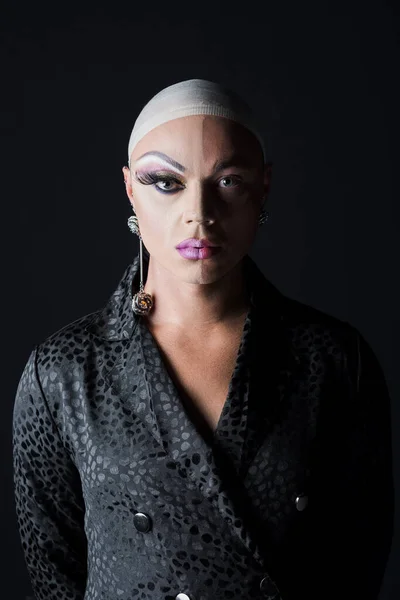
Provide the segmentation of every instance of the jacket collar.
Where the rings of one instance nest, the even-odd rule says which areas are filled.
[[[109,341],[123,341],[131,338],[140,317],[133,312],[131,304],[133,294],[139,290],[140,278],[140,270],[139,253],[125,270],[116,288],[103,308],[96,312],[86,327],[86,331],[102,339]],[[286,297],[267,279],[253,260],[249,255],[245,255],[244,259],[245,277],[252,305],[268,312],[269,316],[276,324],[284,319],[285,301]],[[149,253],[144,249],[143,256],[143,278],[146,282],[149,262]]]
[[[138,254],[125,270],[115,290],[112,294],[103,308],[96,312],[85,330],[99,338],[109,341],[119,341],[126,340],[130,338],[138,322],[138,316],[133,312],[131,304],[133,295],[139,288],[140,264]],[[143,253],[143,267],[147,277],[148,259],[147,253]]]

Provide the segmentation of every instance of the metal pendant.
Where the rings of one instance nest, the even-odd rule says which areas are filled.
[[[132,302],[132,309],[135,314],[143,315],[147,315],[151,310],[153,306],[153,299],[151,295],[144,292],[144,291],[140,291],[133,295]]]

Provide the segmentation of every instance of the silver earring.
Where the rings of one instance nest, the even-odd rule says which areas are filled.
[[[269,212],[268,212],[263,208],[260,213],[258,222],[259,224],[259,226],[261,226],[268,221],[269,217]],[[266,199],[266,197],[263,198]]]
[[[269,213],[262,209],[260,213],[259,220],[259,226],[261,226],[268,221],[269,217]]]
[[[136,215],[136,214],[129,217],[127,222],[129,228],[132,232],[140,237],[140,232],[138,224],[138,219]]]
[[[135,314],[142,315],[147,315],[153,307],[154,303],[152,295],[144,292],[143,277],[143,256],[142,239],[139,228],[137,215],[134,215],[128,218],[128,228],[134,233],[139,236],[140,240],[140,283],[139,292],[133,295],[132,300],[132,309]]]

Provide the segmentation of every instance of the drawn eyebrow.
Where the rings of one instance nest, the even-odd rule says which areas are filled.
[[[152,155],[157,157],[167,162],[176,169],[182,172],[182,173],[186,171],[186,168],[178,162],[167,155],[161,152],[157,151],[149,151],[142,155],[137,159],[138,161],[145,157]]]
[[[253,168],[253,166],[245,157],[238,155],[234,155],[228,159],[218,160],[214,165],[214,174],[225,169],[234,167],[241,168]],[[138,161],[145,157],[152,155],[157,157],[168,163],[176,169],[183,173],[186,171],[186,167],[185,167],[175,160],[164,153],[159,151],[149,151],[139,157],[137,160]]]

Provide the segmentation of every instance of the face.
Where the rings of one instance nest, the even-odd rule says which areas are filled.
[[[194,283],[211,283],[222,277],[236,265],[251,248],[258,226],[258,219],[263,199],[268,192],[270,177],[270,165],[264,165],[261,147],[253,134],[241,125],[221,117],[196,115],[173,120],[154,128],[140,140],[132,152],[130,169],[123,167],[127,194],[136,213],[143,242],[153,260],[183,281]],[[176,246],[189,238],[204,238],[220,247],[209,257],[204,251],[195,251],[195,257],[187,258],[178,253]]]

